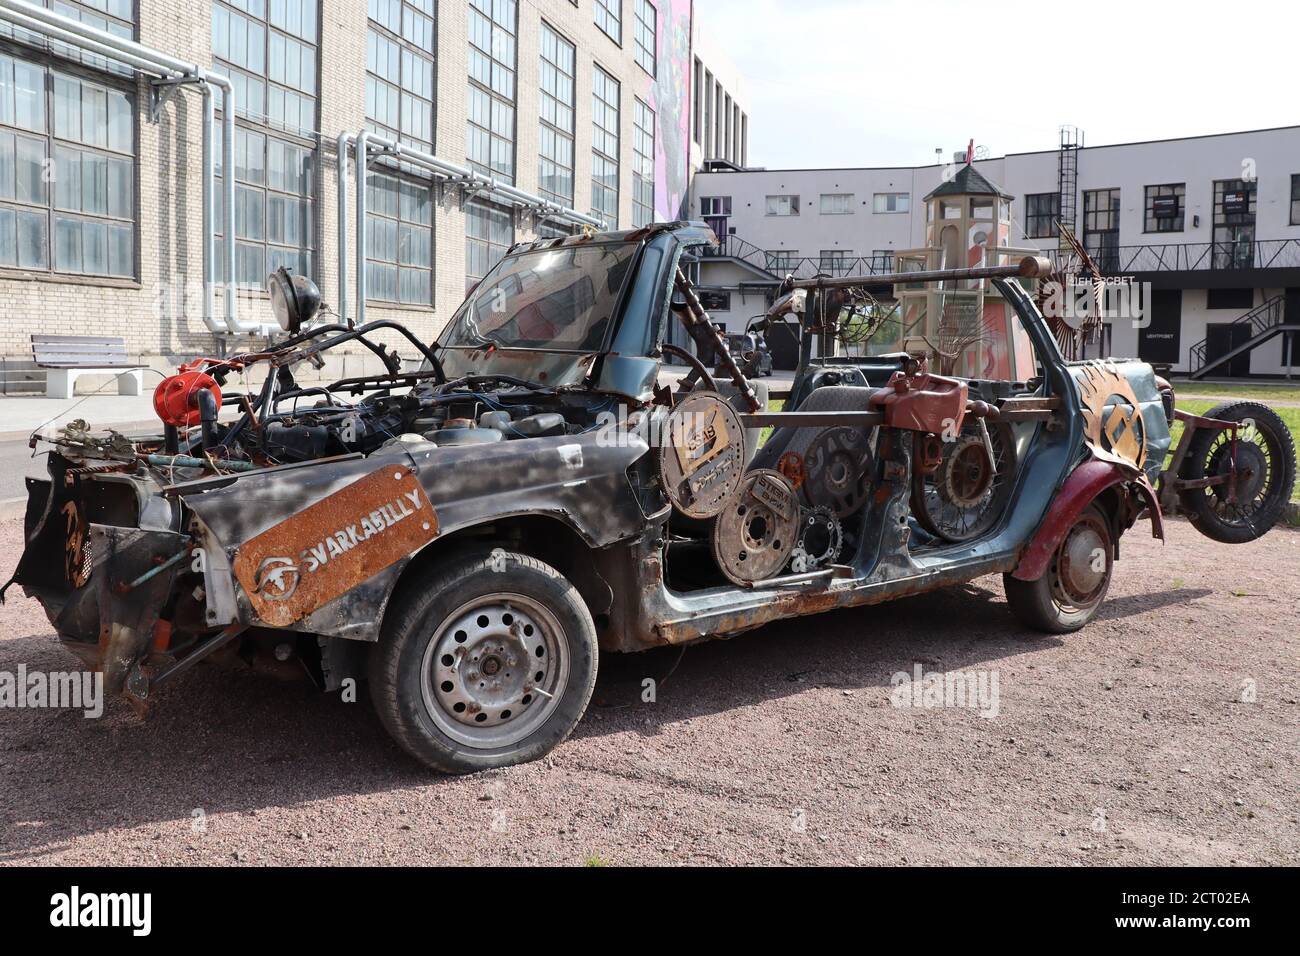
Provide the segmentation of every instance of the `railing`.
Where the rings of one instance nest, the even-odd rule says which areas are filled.
[[[894,271],[894,255],[834,258],[786,256],[777,251],[765,250],[735,235],[722,236],[718,247],[700,251],[703,256],[734,258],[745,262],[779,279],[792,275],[802,280],[821,275],[839,276],[888,274]]]
[[[1231,325],[1249,324],[1250,334],[1248,341],[1253,340],[1269,330],[1284,323],[1284,296],[1279,295],[1267,301],[1238,318]],[[1207,358],[1208,337],[1193,345],[1189,350],[1189,374],[1195,376],[1211,361],[1218,362],[1227,355],[1215,356],[1212,360]],[[1228,351],[1232,352],[1241,346],[1230,346]]]
[[[1106,274],[1125,274],[1149,272],[1176,272],[1189,271],[1300,268],[1300,239],[1281,239],[1232,242],[1212,242],[1181,244],[1120,246],[1109,250],[1088,250],[1100,269]],[[1069,257],[1069,253],[1047,252],[1058,260]]]

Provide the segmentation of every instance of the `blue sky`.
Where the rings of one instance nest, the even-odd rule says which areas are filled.
[[[1004,0],[981,3],[938,0],[694,0],[720,35],[714,38],[745,76],[750,104],[750,164],[770,167],[915,165],[934,161],[936,146],[948,153],[963,148],[971,137],[993,155],[1056,148],[1060,124],[1079,126],[1093,145],[1300,124],[1300,6],[1292,0],[1253,0],[1243,3],[1154,0]]]

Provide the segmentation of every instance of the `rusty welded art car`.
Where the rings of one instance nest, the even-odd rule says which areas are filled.
[[[204,658],[309,675],[328,691],[364,679],[384,727],[413,756],[440,770],[463,772],[534,759],[561,743],[580,719],[592,693],[599,656],[733,635],[782,618],[883,601],[1001,572],[1011,610],[1030,627],[1060,632],[1079,628],[1097,612],[1111,579],[1120,535],[1145,515],[1160,536],[1162,514],[1176,508],[1219,540],[1250,541],[1275,524],[1295,476],[1292,437],[1268,409],[1238,404],[1188,424],[1167,471],[1174,395],[1146,364],[1132,361],[1067,362],[1026,289],[1046,263],[874,278],[871,282],[988,281],[1011,306],[1031,374],[1022,381],[932,374],[925,356],[903,351],[859,359],[805,355],[784,411],[769,411],[762,387],[744,378],[687,279],[693,249],[715,241],[703,225],[673,222],[633,231],[541,241],[514,247],[470,294],[434,345],[392,322],[309,325],[320,298],[306,279],[272,275],[272,308],[287,334],[264,351],[195,361],[159,385],[154,401],[163,426],[153,436],[98,435],[80,421],[48,437],[48,480],[30,480],[25,547],[14,581],[44,606],[60,641],[139,707]],[[350,341],[374,351],[388,371],[319,385],[300,385],[294,372]],[[815,281],[787,291],[812,341],[837,289]],[[674,390],[657,381],[665,354],[693,365]],[[260,389],[237,394],[231,385],[260,380]],[[716,355],[714,371],[693,356]]]

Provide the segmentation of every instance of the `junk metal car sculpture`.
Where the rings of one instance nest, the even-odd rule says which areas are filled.
[[[1025,287],[1047,262],[871,278],[873,284],[987,280],[1010,305],[1036,370],[1025,382],[937,375],[913,353],[815,360],[807,348],[786,411],[771,412],[732,360],[683,271],[683,255],[716,240],[704,225],[672,222],[632,231],[540,241],[514,247],[468,296],[434,346],[394,323],[309,325],[320,298],[307,280],[272,275],[272,306],[287,336],[264,351],[193,362],[158,387],[154,401],[164,427],[153,437],[96,436],[81,421],[49,437],[49,480],[30,480],[25,549],[14,580],[44,606],[61,642],[141,708],[179,674],[208,658],[306,670],[327,690],[366,676],[382,724],[414,757],[442,771],[465,772],[535,759],[556,747],[576,726],[592,694],[599,656],[733,635],[782,618],[889,600],[1001,572],[1012,611],[1029,626],[1062,633],[1085,625],[1105,598],[1121,534],[1145,514],[1160,537],[1162,514],[1176,508],[1217,540],[1251,541],[1275,523],[1295,477],[1292,438],[1268,408],[1238,403],[1204,419],[1175,412],[1172,391],[1140,361],[1067,362]],[[388,371],[317,386],[299,385],[294,373],[329,349],[355,341],[374,351]],[[772,315],[793,304],[810,330],[852,281],[815,279],[789,286]],[[667,337],[676,321],[719,359],[719,377]],[[694,364],[676,393],[656,382],[665,353]],[[404,338],[423,366],[403,365],[378,335]],[[1187,424],[1170,470],[1163,470],[1175,416]],[[261,389],[237,395],[227,386],[265,368]]]

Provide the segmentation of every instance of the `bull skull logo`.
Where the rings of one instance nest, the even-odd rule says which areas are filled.
[[[264,559],[258,566],[255,576],[255,593],[270,601],[286,601],[295,592],[300,580],[300,570],[293,558],[273,556]]]

